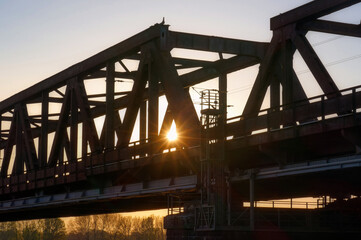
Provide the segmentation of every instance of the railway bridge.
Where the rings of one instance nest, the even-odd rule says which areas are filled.
[[[164,219],[168,239],[261,239],[266,236],[270,239],[298,239],[337,236],[341,238],[360,236],[361,222],[361,154],[361,85],[340,90],[305,35],[312,31],[361,38],[361,25],[321,20],[322,17],[359,3],[359,0],[315,0],[271,19],[272,40],[268,43],[234,39],[172,31],[163,23],[155,25],[0,102],[0,167],[0,221],[5,221],[168,208],[169,215]],[[259,70],[241,116],[227,117],[227,79],[229,74],[258,65]],[[294,55],[297,50],[324,93],[318,96],[309,97],[303,87],[293,66]],[[261,207],[256,202],[322,196],[322,201],[314,208],[294,209],[291,200],[289,208]],[[198,114],[189,92],[192,86],[217,78],[218,89],[205,89],[200,92],[201,109]],[[215,53],[219,58],[215,60],[201,60],[195,57],[175,57],[172,52],[183,49]],[[173,122],[177,127],[178,139],[170,142],[166,136]],[[269,102],[269,108],[261,108],[264,102]]]

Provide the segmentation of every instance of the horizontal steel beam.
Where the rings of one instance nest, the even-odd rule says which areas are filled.
[[[285,165],[281,167],[277,167],[256,169],[249,170],[245,175],[232,177],[230,181],[235,182],[249,180],[251,170],[254,175],[255,179],[259,180],[262,179],[279,178],[277,177],[291,176],[305,174],[315,173],[327,171],[341,170],[349,168],[361,168],[361,155],[355,155],[355,156],[336,158],[331,158],[326,160],[312,161],[294,164]]]
[[[184,74],[179,77],[182,82],[184,87],[187,88],[196,84],[218,77],[222,74],[226,74],[240,70],[260,63],[260,60],[254,57],[244,56],[236,56],[231,58],[223,60],[219,60],[214,63],[214,65],[197,70],[191,72],[186,74]]]
[[[104,98],[106,97],[106,93],[102,93],[104,94],[95,94],[87,95],[88,98],[99,98],[104,97]],[[132,91],[124,91],[120,92],[114,92],[114,96],[123,96],[128,94]]]
[[[114,77],[117,78],[129,79],[133,80],[135,77],[136,72],[114,72]],[[106,71],[102,70],[100,70],[98,71],[92,72],[92,73],[85,77],[84,78],[84,79],[88,79],[105,78],[106,76]]]
[[[240,40],[210,36],[178,32],[169,32],[170,43],[172,47],[196,50],[231,54],[263,58],[267,47],[268,47],[268,43]]]
[[[346,36],[357,37],[361,37],[361,24],[357,25],[353,24],[342,23],[329,21],[321,20],[314,20],[316,21],[311,21],[303,24],[298,28],[300,28],[307,31],[314,31],[326,33],[335,34]]]
[[[180,65],[186,67],[204,67],[212,65],[212,63],[214,62],[210,61],[195,59],[189,59],[176,57],[172,57],[173,61],[176,65]],[[125,58],[125,59],[136,60],[140,61],[140,54],[134,54],[132,55]]]
[[[300,23],[316,19],[334,12],[361,2],[361,0],[316,0],[306,4],[275,17],[271,18],[270,22],[270,26],[271,30],[274,30],[285,26],[291,24],[296,23]]]

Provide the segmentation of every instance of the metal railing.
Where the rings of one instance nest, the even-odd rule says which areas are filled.
[[[260,208],[279,208],[300,209],[313,209],[324,208],[327,204],[331,203],[336,200],[335,199],[328,197],[325,197],[321,198],[315,199],[312,201],[304,201],[292,199],[279,200],[259,201],[255,201],[254,206]],[[250,203],[248,202],[244,202],[243,206],[246,207],[250,207]]]
[[[243,131],[246,135],[272,131],[318,122],[324,121],[328,119],[335,118],[342,116],[355,115],[361,112],[361,85],[349,88],[333,93],[336,97],[328,98],[325,94],[316,96],[306,99],[274,107],[263,109],[256,114],[240,115],[227,119],[227,124],[231,124],[237,122],[242,122]],[[335,95],[339,93],[339,97]]]

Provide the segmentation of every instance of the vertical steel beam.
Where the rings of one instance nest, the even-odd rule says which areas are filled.
[[[249,181],[249,186],[250,204],[250,230],[253,231],[254,231],[255,227],[255,202],[254,181],[255,181],[254,176],[255,178],[253,171],[251,171]]]
[[[2,131],[2,126],[3,120],[1,112],[0,115],[0,141],[3,140]],[[4,149],[0,149],[0,156],[3,160],[4,158],[4,152],[2,152],[3,150]],[[0,164],[0,171],[2,167],[2,164]],[[0,173],[0,178],[1,176],[1,171]],[[1,151],[2,153],[3,155],[1,155]]]
[[[281,53],[281,71],[282,69],[281,75],[282,91],[283,89],[282,96],[282,103],[283,105],[292,103],[293,99],[293,91],[294,93],[293,84],[293,55],[294,51],[293,50],[293,46],[290,40],[285,39],[284,38],[282,42]]]
[[[16,120],[15,119],[16,127],[16,135],[15,139],[16,145],[16,152],[13,169],[12,170],[12,174],[17,175],[15,174],[20,174],[24,172],[24,159],[25,155],[24,152],[24,141],[22,137],[22,131],[19,113],[22,110],[19,102],[15,107],[14,116]]]
[[[270,77],[270,105],[273,111],[277,109],[275,108],[280,106],[280,82],[276,75],[274,74],[273,73]]]
[[[226,136],[225,127],[227,116],[227,74],[221,74],[218,79],[219,95],[219,104],[220,116],[218,119],[218,125],[217,123],[219,129],[218,134],[218,150],[217,148],[218,155],[216,160],[214,164],[215,182],[216,180],[215,193],[215,198],[216,222],[217,226],[224,226],[228,217],[227,214],[227,192],[225,178],[225,167],[227,166],[225,152],[225,138]],[[223,59],[222,55],[220,53],[220,58]]]
[[[145,143],[147,137],[146,134],[146,120],[147,115],[146,113],[147,103],[146,101],[142,101],[140,105],[139,112],[139,132],[139,138],[141,143]]]
[[[86,128],[83,122],[82,125],[82,138],[81,145],[82,143],[81,147],[82,151],[81,152],[83,160],[84,162],[84,160],[87,156],[88,150],[88,144],[86,134]]]
[[[219,77],[218,83],[219,91],[219,101],[220,101],[219,105],[222,115],[222,120],[224,124],[227,117],[227,75],[226,73],[222,73]],[[220,59],[223,60],[223,56],[222,53],[219,53]]]
[[[70,162],[75,162],[77,158],[78,140],[78,108],[75,94],[77,94],[73,91],[72,90],[71,97],[71,108],[70,112],[71,116],[70,121],[70,152],[69,156],[71,158],[67,160]]]
[[[48,145],[48,124],[49,104],[49,93],[44,91],[42,93],[41,114],[41,131],[39,139],[39,149],[38,154],[39,156],[40,168],[45,167],[47,163]]]
[[[225,153],[225,142],[226,134],[227,114],[227,74],[221,74],[219,77],[219,84],[218,82],[219,88],[219,107],[221,115],[220,114],[219,123],[220,132],[219,130],[220,137],[219,135],[220,142],[220,146],[221,144],[219,151],[220,154],[219,159],[223,166],[222,166],[223,169],[225,163],[226,158]]]
[[[149,97],[148,104],[148,136],[150,143],[154,143],[156,140],[158,136],[158,117],[159,101],[158,97],[159,93],[158,86],[158,79],[153,68],[153,64],[149,63],[148,66],[148,84],[149,82],[148,93]]]
[[[113,149],[114,147],[115,138],[114,127],[114,98],[115,70],[115,66],[114,62],[109,62],[107,63],[106,72],[106,110],[105,129],[106,127],[105,136],[105,148],[108,149]]]

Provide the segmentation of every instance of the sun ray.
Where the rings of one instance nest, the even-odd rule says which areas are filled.
[[[177,140],[178,135],[176,129],[175,123],[173,122],[170,129],[167,134],[167,137],[168,141],[173,141]]]

